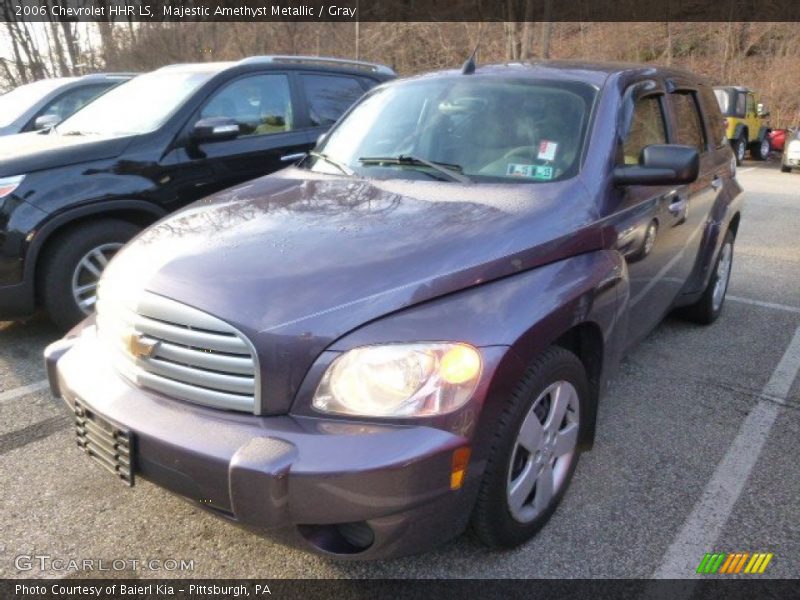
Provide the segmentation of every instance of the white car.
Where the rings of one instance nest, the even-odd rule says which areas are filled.
[[[792,168],[800,168],[800,128],[788,131],[782,157],[781,171],[785,173],[791,172]]]

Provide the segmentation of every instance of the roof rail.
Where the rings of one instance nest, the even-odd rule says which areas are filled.
[[[396,72],[389,67],[381,64],[362,61],[328,57],[308,56],[274,55],[266,55],[264,56],[251,56],[238,61],[238,64],[271,63],[281,63],[319,65],[333,65],[341,67],[348,67],[353,69],[364,70],[387,75],[396,76]]]

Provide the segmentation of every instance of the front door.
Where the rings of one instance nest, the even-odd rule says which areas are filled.
[[[687,186],[645,186],[637,185],[618,189],[618,196],[612,218],[617,237],[616,247],[625,258],[628,268],[630,285],[628,301],[628,344],[635,343],[648,333],[663,317],[680,291],[685,279],[680,261],[688,238],[687,213],[689,192]],[[639,163],[642,150],[649,145],[669,142],[666,116],[668,110],[664,93],[658,91],[635,100],[627,135],[619,152],[618,163],[632,166]]]
[[[311,147],[307,130],[301,127],[297,121],[297,104],[293,95],[288,74],[270,72],[245,75],[224,84],[209,96],[190,123],[204,118],[223,117],[234,119],[239,124],[239,135],[232,140],[197,143],[187,142],[187,147],[180,149],[175,169],[187,183],[179,192],[181,203],[186,203],[245,181],[274,172],[294,162],[298,154],[308,151]]]

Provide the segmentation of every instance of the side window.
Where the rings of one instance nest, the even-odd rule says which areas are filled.
[[[673,107],[676,121],[676,143],[696,147],[700,153],[705,152],[705,137],[701,117],[699,113],[696,101],[693,93],[675,93],[670,95]]]
[[[736,115],[740,117],[744,117],[746,113],[745,112],[745,108],[746,94],[741,92],[736,92]]]
[[[755,114],[756,110],[754,95],[748,93],[746,97],[746,105],[747,115],[750,116]]]
[[[230,82],[214,93],[201,110],[200,118],[221,117],[233,118],[238,124],[240,129],[240,136],[265,135],[290,131],[294,128],[290,89],[288,77],[282,74],[264,74],[244,77]]]
[[[70,91],[59,97],[42,109],[37,116],[50,115],[57,115],[62,121],[90,102],[110,87],[109,85],[95,85],[83,87]]]
[[[309,114],[313,126],[327,126],[332,124],[364,93],[364,89],[356,79],[339,76],[303,74],[300,78],[309,106]]]
[[[648,145],[666,143],[666,131],[660,97],[650,96],[637,101],[633,113],[630,131],[623,145],[623,165],[637,165],[642,151]]]

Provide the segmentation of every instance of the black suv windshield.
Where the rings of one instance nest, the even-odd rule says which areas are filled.
[[[135,78],[114,88],[86,106],[64,121],[56,128],[58,133],[64,135],[86,135],[90,134],[111,135],[126,135],[146,133],[155,130],[163,124],[195,90],[215,74],[214,70],[190,71],[159,70]]]
[[[342,174],[336,163],[364,176],[404,178],[412,171],[440,180],[484,182],[494,181],[543,182],[564,179],[576,175],[596,89],[586,83],[459,76],[416,80],[381,88],[369,95],[338,124],[318,149],[319,153],[309,161],[311,170]]]

